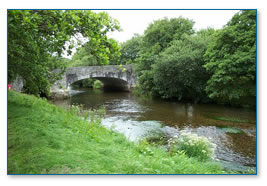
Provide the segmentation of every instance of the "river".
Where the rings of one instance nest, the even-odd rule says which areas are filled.
[[[85,109],[96,109],[103,105],[106,107],[106,115],[102,122],[105,127],[110,128],[124,134],[130,141],[136,141],[145,137],[161,134],[165,134],[168,138],[178,134],[182,130],[210,138],[212,142],[217,145],[215,153],[217,159],[219,159],[227,169],[236,170],[256,169],[256,114],[255,110],[227,107],[219,105],[205,104],[193,104],[174,102],[169,102],[161,100],[150,100],[139,98],[128,92],[110,92],[99,90],[85,89],[80,88],[71,90],[71,98],[67,100],[63,100],[53,101],[54,104],[66,107],[72,104],[82,104]]]

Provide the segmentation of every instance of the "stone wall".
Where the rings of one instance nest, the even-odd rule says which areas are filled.
[[[17,76],[17,77],[11,84],[11,88],[16,91],[18,92],[22,92],[21,91],[23,87],[23,79],[21,77]]]

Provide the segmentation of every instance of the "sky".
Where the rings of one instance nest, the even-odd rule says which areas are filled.
[[[236,13],[240,10],[94,10],[92,11],[97,13],[102,12],[108,12],[109,16],[119,21],[122,31],[108,32],[108,37],[116,40],[121,43],[125,42],[133,37],[135,33],[142,35],[151,22],[152,23],[154,21],[165,17],[170,18],[175,18],[182,17],[187,18],[194,21],[195,23],[193,28],[197,31],[201,29],[209,28],[219,29],[223,27],[232,17]],[[63,57],[71,59],[75,52],[76,52],[76,48],[72,48],[72,55],[67,55],[67,51],[63,51]],[[69,43],[65,44],[68,45]]]
[[[231,19],[234,14],[238,12],[238,10],[105,10],[111,17],[118,20],[123,31],[119,32],[118,31],[108,34],[109,37],[114,39],[120,42],[124,42],[130,39],[135,33],[139,34],[143,34],[144,31],[148,26],[151,23],[155,20],[161,19],[165,17],[169,18],[173,18],[181,16],[192,20],[195,22],[194,29],[197,30],[203,29],[209,27],[216,29],[220,29]],[[96,12],[103,12],[103,10],[97,10]]]

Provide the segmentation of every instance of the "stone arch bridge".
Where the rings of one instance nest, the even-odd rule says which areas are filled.
[[[61,80],[56,81],[50,90],[51,98],[60,99],[69,97],[69,88],[71,84],[77,81],[85,79],[92,78],[100,80],[104,84],[104,88],[112,88],[119,89],[125,91],[131,91],[136,85],[136,76],[132,65],[125,65],[121,66],[117,65],[109,65],[105,66],[87,66],[73,67],[67,68]]]

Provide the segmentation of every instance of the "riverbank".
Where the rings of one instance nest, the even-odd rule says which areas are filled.
[[[96,120],[89,122],[78,116],[75,112],[71,112],[57,106],[50,104],[45,100],[31,96],[9,91],[8,94],[8,174],[226,174],[218,163],[209,161],[203,162],[193,158],[189,158],[183,154],[172,156],[161,148],[152,146],[146,143],[137,144],[130,142],[121,134],[108,130],[100,125],[100,120]]]

